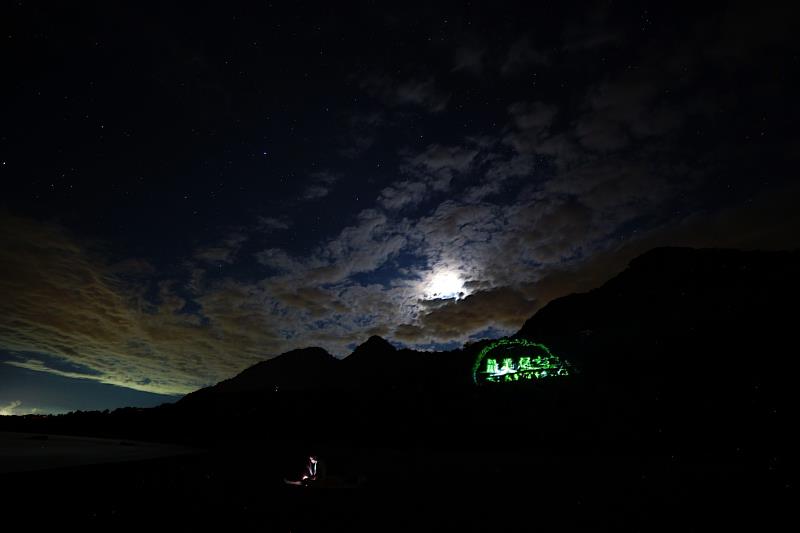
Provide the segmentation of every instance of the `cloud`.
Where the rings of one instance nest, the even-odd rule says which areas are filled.
[[[582,203],[603,214],[614,222],[620,222],[625,218],[651,211],[655,203],[664,203],[678,191],[681,184],[669,181],[660,175],[658,167],[646,159],[641,159],[637,156],[623,158],[611,157],[589,162],[562,173],[556,178],[546,181],[543,186],[546,193],[575,197]]]
[[[245,283],[229,279],[210,280],[200,273],[191,286],[180,280],[153,280],[148,273],[125,277],[62,227],[4,215],[0,254],[0,348],[14,355],[7,363],[29,369],[164,394],[179,394],[231,376],[257,361],[299,346],[320,345],[341,356],[372,331],[412,346],[427,347],[432,342],[463,342],[490,327],[499,334],[515,332],[536,310],[555,297],[595,287],[623,268],[629,259],[654,246],[670,245],[778,248],[800,245],[800,220],[792,202],[797,190],[775,191],[742,206],[668,222],[621,240],[614,237],[636,211],[615,220],[601,214],[616,202],[584,203],[577,198],[585,190],[594,191],[614,175],[609,169],[607,178],[597,178],[588,173],[569,179],[556,191],[535,190],[520,195],[510,204],[475,203],[447,200],[427,215],[414,220],[394,217],[379,210],[364,210],[351,225],[301,259],[279,249],[263,250],[259,260],[275,268],[258,281]],[[466,297],[458,300],[423,300],[427,275],[442,270],[455,272],[465,281]],[[358,275],[379,273],[403,253],[414,255],[414,262],[394,266],[382,283],[361,281]],[[188,301],[198,308],[196,314],[183,311]],[[634,197],[624,195],[618,198],[624,205]]]
[[[15,400],[5,405],[0,405],[0,416],[11,416],[15,414],[15,410],[23,403],[19,400]]]
[[[450,97],[442,92],[436,85],[433,77],[422,80],[410,80],[403,82],[396,87],[396,91],[394,92],[395,100],[398,104],[415,104],[425,108],[431,112],[442,112],[446,107]]]
[[[347,311],[347,307],[342,302],[337,299],[335,294],[317,287],[300,287],[289,290],[276,290],[273,295],[276,299],[282,302],[285,306],[301,310],[308,313],[310,317],[317,318],[322,317],[329,313],[342,313]]]
[[[329,187],[319,184],[313,184],[308,186],[307,186],[301,196],[305,200],[316,200],[327,196],[330,191]]]
[[[530,156],[535,155],[552,157],[558,166],[566,168],[574,162],[585,158],[584,150],[579,145],[572,130],[555,129],[554,120],[558,114],[558,110],[555,105],[542,102],[524,102],[520,101],[509,106],[508,111],[512,121],[513,129],[504,137],[504,143],[512,147],[517,154]]]
[[[310,174],[311,181],[305,188],[301,195],[302,200],[312,201],[326,197],[332,189],[332,186],[340,179],[337,175],[324,171],[320,171]]]
[[[288,221],[282,218],[270,217],[258,216],[257,228],[260,230],[266,232],[272,232],[278,230],[288,229],[290,227]]]
[[[689,94],[686,99],[694,105],[680,108],[670,102],[665,93],[676,84],[673,74],[653,69],[640,69],[634,72],[625,72],[614,77],[589,85],[582,89],[582,105],[569,116],[550,103],[538,101],[519,101],[509,106],[508,110],[513,128],[504,141],[520,154],[535,154],[553,157],[561,169],[584,163],[606,154],[624,151],[648,141],[670,140],[679,131],[692,107],[698,112],[703,104]],[[661,146],[662,151],[672,148],[672,144]],[[649,148],[655,149],[654,141]]]
[[[386,124],[387,120],[384,113],[380,111],[364,112],[354,111],[347,116],[348,131],[341,142],[343,146],[337,151],[343,156],[352,159],[358,157],[371,148],[375,143],[378,137],[378,132],[380,128]]]
[[[453,299],[427,313],[422,314],[414,324],[404,324],[394,331],[398,339],[411,344],[443,343],[453,341],[464,342],[470,334],[484,330],[490,327],[508,331],[518,329],[537,307],[536,301],[530,300],[521,292],[509,287],[499,287],[494,289],[477,292],[459,300]]]
[[[485,169],[485,178],[476,185],[469,187],[463,191],[462,196],[467,203],[474,203],[483,201],[489,197],[503,192],[509,188],[517,178],[531,178],[539,165],[535,156],[528,154],[516,154],[508,158],[487,156],[488,163]]]
[[[305,269],[307,264],[300,260],[293,257],[286,251],[278,248],[269,248],[256,253],[255,256],[256,260],[263,265],[281,272],[296,272]]]
[[[409,243],[408,225],[391,221],[385,212],[375,209],[367,209],[358,214],[356,223],[342,229],[337,235],[302,257],[295,256],[279,248],[266,249],[256,254],[258,261],[278,271],[280,275],[266,281],[269,285],[299,283],[305,285],[338,283],[355,274],[371,272],[382,266]]]
[[[608,5],[597,3],[589,9],[583,10],[578,13],[576,18],[564,25],[562,50],[570,52],[581,52],[592,51],[615,44],[623,39],[623,32],[611,23],[609,15],[611,10]]]
[[[208,246],[197,249],[194,254],[194,259],[204,263],[216,264],[223,263],[229,264],[234,262],[242,244],[249,238],[246,235],[236,232],[231,233],[215,246]]]
[[[542,102],[515,102],[508,109],[511,116],[515,124],[519,129],[528,131],[533,130],[533,134],[539,134],[544,132],[549,129],[557,112],[556,106]]]
[[[411,157],[408,160],[411,165],[418,167],[433,173],[443,173],[463,172],[467,170],[478,153],[477,149],[457,145],[451,146],[436,144],[432,144],[422,152]]]
[[[430,346],[430,342],[462,342],[489,328],[502,334],[514,332],[530,315],[553,298],[597,286],[641,252],[659,245],[771,247],[798,246],[797,190],[776,191],[783,178],[768,166],[776,157],[795,154],[797,142],[771,145],[772,155],[727,140],[740,132],[717,131],[714,140],[695,150],[694,123],[709,128],[720,121],[720,109],[736,109],[744,132],[760,108],[736,107],[741,91],[754,103],[775,88],[744,90],[686,81],[698,71],[728,72],[734,57],[717,58],[725,51],[706,45],[722,32],[729,40],[736,34],[714,25],[715,34],[681,44],[678,55],[642,46],[642,57],[631,57],[632,68],[602,69],[602,77],[556,94],[519,92],[506,107],[507,123],[497,128],[497,138],[473,137],[438,139],[416,150],[400,149],[396,177],[375,194],[375,205],[358,213],[353,222],[319,242],[267,247],[245,258],[243,236],[288,229],[289,219],[262,217],[251,231],[237,230],[194,251],[186,271],[163,280],[149,262],[135,258],[111,262],[91,243],[82,241],[59,226],[4,215],[0,232],[0,348],[13,353],[10,365],[162,393],[180,393],[229,376],[256,361],[295,347],[317,344],[343,356],[351,345],[376,332],[412,346]],[[352,115],[342,152],[353,158],[374,146],[378,133],[396,115],[420,117],[419,109],[433,114],[422,119],[440,121],[452,102],[442,79],[418,73],[404,77],[375,75],[361,81],[361,87],[385,105],[383,110]],[[528,38],[513,42],[501,60],[501,71],[510,76],[538,67],[561,68],[564,57],[586,58],[623,38],[619,31],[604,23],[568,26],[561,49],[536,50]],[[456,273],[468,293],[462,299],[425,299],[426,284],[434,272]],[[298,197],[311,202],[328,197],[341,176],[320,171],[298,186]],[[456,49],[453,71],[479,74],[491,66],[482,47]],[[699,189],[712,187],[751,160],[752,178],[730,180],[741,185],[736,199]],[[261,269],[249,269],[249,282],[209,274],[211,265],[234,265],[254,257]],[[778,45],[759,23],[759,40],[751,47],[730,48],[732,56],[749,59]],[[771,197],[756,197],[746,183],[770,179],[776,190]]]
[[[87,379],[159,394],[181,394],[229,376],[281,347],[270,327],[269,312],[257,306],[258,289],[225,282],[203,285],[203,294],[196,298],[201,308],[198,314],[181,312],[183,301],[168,284],[160,284],[158,302],[145,297],[154,283],[148,278],[123,276],[101,257],[61,227],[3,214],[0,226],[0,293],[0,347],[13,355],[12,363],[21,367]],[[65,370],[58,360],[85,368],[86,372]]]
[[[482,73],[484,69],[484,59],[487,49],[475,46],[461,46],[456,49],[455,54],[453,72],[463,71],[471,74],[478,75]]]
[[[396,327],[392,334],[394,339],[410,344],[424,345],[434,342],[465,341],[471,335],[491,327],[509,333],[516,331],[528,317],[552,299],[576,292],[583,292],[598,286],[625,268],[629,260],[657,246],[728,247],[750,249],[783,249],[800,247],[800,218],[791,199],[798,191],[793,187],[787,190],[767,192],[748,205],[728,208],[712,213],[691,215],[679,221],[666,224],[621,241],[603,238],[616,229],[616,225],[603,228],[589,218],[591,209],[569,203],[547,207],[539,204],[518,205],[508,217],[515,222],[479,245],[462,245],[460,251],[471,250],[468,260],[482,265],[475,281],[466,284],[474,291],[463,300],[442,300],[431,303],[419,302],[420,312],[415,318]],[[448,242],[456,238],[456,226],[442,232],[441,241]],[[441,229],[448,226],[442,219],[432,225]],[[482,216],[476,216],[471,223],[480,228]],[[582,247],[584,253],[573,255],[575,247]],[[564,251],[573,257],[564,262]],[[498,262],[491,262],[493,249]],[[549,251],[542,255],[543,246]],[[448,211],[458,208],[452,205]]]
[[[386,209],[393,210],[397,210],[410,205],[412,206],[420,203],[427,197],[429,190],[427,184],[421,181],[417,181],[403,180],[395,183],[381,191],[377,201],[379,205]]]
[[[593,86],[587,92],[587,102],[588,112],[579,118],[575,126],[575,135],[579,142],[587,149],[599,152],[608,152],[628,147],[632,142],[648,137],[662,135],[680,126],[683,118],[681,111],[659,101],[659,95],[663,92],[656,81],[657,74],[649,75],[635,78],[628,76],[617,79],[613,83],[607,82]]]
[[[503,75],[516,75],[533,66],[547,66],[551,63],[549,55],[532,47],[529,38],[523,37],[513,43],[507,52],[505,60],[500,68]]]
[[[433,76],[427,77],[417,77],[399,81],[386,75],[373,75],[364,79],[361,83],[362,88],[391,107],[412,105],[420,107],[431,113],[438,113],[444,111],[450,99],[450,95],[442,91],[436,82]]]
[[[402,223],[396,225],[391,222],[386,214],[378,210],[363,210],[358,216],[357,224],[344,228],[338,235],[319,250],[320,256],[327,262],[324,266],[313,268],[308,272],[307,279],[320,283],[334,283],[354,274],[373,271],[399,252],[409,241]]]
[[[458,145],[451,146],[432,144],[419,153],[406,155],[402,171],[412,178],[396,182],[380,191],[377,201],[380,207],[390,210],[397,210],[411,206],[416,206],[429,198],[434,194],[448,191],[454,178],[469,171],[476,160],[479,153],[478,148]]]

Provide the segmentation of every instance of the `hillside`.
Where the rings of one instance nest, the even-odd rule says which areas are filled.
[[[257,364],[234,377],[186,396],[182,401],[152,409],[129,409],[48,417],[4,417],[0,429],[119,437],[187,444],[199,450],[197,455],[95,471],[82,486],[111,508],[139,509],[112,496],[128,490],[121,480],[134,479],[170,490],[177,479],[187,496],[180,505],[204,510],[226,498],[258,508],[266,489],[279,504],[317,502],[317,491],[289,492],[281,479],[295,475],[310,453],[324,458],[330,486],[413,492],[433,478],[472,495],[501,487],[525,487],[518,495],[533,495],[540,506],[581,521],[602,517],[630,518],[628,507],[654,505],[659,509],[700,510],[714,519],[723,508],[759,508],[758,517],[787,506],[787,490],[794,486],[796,351],[793,347],[799,264],[797,252],[770,253],[717,250],[656,249],[632,261],[628,268],[597,289],[555,300],[527,321],[516,336],[543,342],[575,366],[577,373],[539,381],[472,386],[469,369],[486,340],[452,352],[432,353],[398,349],[380,337],[372,337],[340,361],[318,347],[295,350]],[[74,474],[55,472],[21,479],[30,490],[43,485],[74,486]],[[481,529],[491,530],[497,519],[493,514],[479,516]],[[64,512],[85,505],[71,499]],[[110,492],[96,489],[116,482],[118,488]],[[209,503],[194,499],[197,490]]]
[[[300,439],[399,445],[414,439],[460,446],[525,446],[532,442],[549,446],[596,447],[600,446],[710,448],[726,441],[779,456],[788,438],[796,360],[792,347],[800,261],[799,252],[754,252],[660,248],[636,258],[625,270],[595,290],[556,299],[530,318],[515,336],[546,343],[557,355],[575,364],[576,375],[537,382],[481,387],[472,386],[470,370],[477,353],[490,341],[483,341],[452,352],[420,352],[396,348],[380,337],[371,337],[341,361],[320,348],[298,349],[256,364],[232,378],[190,394],[176,404],[149,410],[121,410],[117,413],[3,421],[11,429],[24,430],[33,426],[64,432],[104,434],[198,443],[236,438]],[[519,424],[525,413],[535,413],[536,424]]]

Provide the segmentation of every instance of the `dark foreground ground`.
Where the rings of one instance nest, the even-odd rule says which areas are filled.
[[[83,466],[130,461],[137,461],[195,453],[193,449],[184,446],[127,440],[97,438],[77,436],[8,432],[0,432],[0,474],[64,468],[75,468]]]
[[[758,531],[785,530],[794,520],[786,521],[794,491],[770,472],[733,457],[720,461],[702,457],[650,456],[604,452],[560,455],[544,450],[505,453],[497,451],[454,451],[442,449],[318,449],[325,463],[328,487],[298,488],[285,485],[281,479],[298,462],[286,448],[270,449],[251,441],[216,446],[212,450],[186,452],[172,448],[161,449],[167,456],[138,460],[130,455],[119,462],[0,474],[4,518],[35,528],[43,525],[152,527],[170,524],[185,528],[211,525],[239,530],[279,531],[446,531],[471,530],[494,531],[651,531],[660,530],[707,531],[736,526]],[[127,446],[115,441],[88,443],[95,448]]]

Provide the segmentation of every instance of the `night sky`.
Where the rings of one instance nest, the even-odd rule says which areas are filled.
[[[0,116],[0,415],[154,405],[229,377],[257,362],[296,347],[321,346],[340,358],[375,333],[396,345],[428,350],[456,348],[471,340],[508,335],[551,299],[598,286],[643,251],[663,245],[790,249],[800,243],[798,102],[800,65],[796,14],[759,3],[641,3],[431,2],[427,4],[262,2],[171,5],[109,2],[51,3],[18,1],[0,6],[2,112]]]

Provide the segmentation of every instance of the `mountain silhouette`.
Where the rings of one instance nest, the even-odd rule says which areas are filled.
[[[598,288],[583,294],[573,294],[550,302],[523,325],[517,335],[539,337],[579,335],[599,329],[624,328],[627,333],[660,332],[689,328],[704,322],[725,322],[749,316],[757,317],[775,313],[780,306],[796,298],[798,282],[796,276],[800,262],[800,252],[749,252],[721,249],[656,248],[632,260],[627,269]]]
[[[438,359],[437,354],[406,349],[399,350],[386,340],[378,336],[373,336],[360,345],[349,355],[342,360],[339,366],[341,384],[345,387],[361,389],[392,388],[420,385],[426,378],[436,374],[422,371],[426,363],[432,363]]]
[[[373,336],[340,361],[319,348],[295,350],[256,365],[215,386],[188,395],[179,405],[198,405],[191,413],[205,413],[219,408],[226,423],[243,411],[267,413],[273,432],[316,438],[321,435],[361,442],[399,442],[416,434],[447,447],[462,442],[491,447],[535,440],[561,447],[607,443],[634,448],[669,445],[675,447],[722,446],[725,442],[777,454],[776,443],[789,439],[788,411],[781,406],[790,405],[797,364],[792,349],[796,305],[800,298],[800,252],[749,252],[715,249],[656,248],[635,259],[622,272],[594,290],[559,298],[542,307],[514,336],[546,344],[554,354],[574,365],[578,374],[539,382],[473,387],[470,368],[487,339],[450,352],[421,352],[396,348],[383,338]],[[535,413],[536,424],[519,424],[525,413]]]
[[[762,368],[751,372],[761,372],[766,366],[784,367],[788,362],[775,345],[791,327],[792,313],[786,313],[800,298],[797,275],[800,270],[800,251],[768,252],[718,249],[656,248],[632,260],[625,270],[601,286],[586,293],[569,295],[550,302],[524,323],[516,335],[548,344],[554,352],[590,372],[623,375],[636,382],[647,371],[662,376],[665,368],[690,366],[694,375],[727,374],[749,366],[747,361],[756,351]],[[341,361],[321,348],[296,349],[255,365],[234,377],[185,396],[186,400],[236,393],[341,389],[370,389],[467,384],[472,357],[489,341],[480,341],[463,350],[447,352],[424,352],[396,348],[380,336],[372,336]],[[673,382],[682,381],[671,375]]]
[[[792,393],[799,365],[794,354],[797,303],[800,299],[800,251],[744,251],[717,249],[657,248],[634,259],[625,270],[595,290],[554,300],[529,319],[516,335],[547,343],[556,353],[576,363],[583,373],[582,377],[595,391],[591,400],[616,414],[602,423],[618,422],[617,432],[627,439],[651,439],[685,449],[728,446],[740,450],[747,448],[777,455],[785,444],[791,441],[789,421],[796,415]]]
[[[763,486],[766,475],[779,488],[789,482],[781,469],[796,448],[796,306],[800,298],[800,252],[748,252],[712,249],[657,248],[633,260],[622,272],[594,290],[553,300],[528,320],[515,335],[547,345],[554,355],[572,363],[570,375],[526,382],[473,385],[470,371],[477,356],[492,340],[477,341],[459,350],[430,353],[398,348],[374,335],[341,360],[318,347],[294,350],[256,364],[232,378],[189,394],[177,403],[151,409],[132,409],[37,418],[7,417],[5,429],[74,434],[103,434],[226,449],[231,457],[239,457],[242,447],[282,465],[293,465],[317,453],[347,475],[415,487],[420,479],[445,479],[458,486],[496,486],[500,477],[494,458],[514,460],[503,469],[516,481],[520,466],[531,460],[540,461],[534,479],[549,468],[548,483],[572,482],[570,475],[583,476],[587,483],[626,483],[616,476],[617,457],[629,464],[628,480],[638,480],[634,494],[680,463],[687,465],[671,483],[680,490],[692,485],[682,475],[697,476],[701,494],[719,485],[740,487]],[[567,477],[561,470],[571,465],[548,458],[568,457],[578,461]],[[610,456],[609,475],[595,475]],[[727,473],[722,477],[702,478],[717,470]],[[240,472],[250,472],[252,466],[245,461]],[[655,470],[639,463],[643,456]]]
[[[759,372],[771,364],[783,367],[793,362],[779,346],[793,328],[792,310],[800,299],[800,251],[770,252],[717,249],[656,248],[634,259],[625,270],[598,288],[582,294],[573,294],[550,302],[526,322],[516,335],[549,343],[564,355],[589,366],[667,366],[685,364],[713,373],[725,373],[741,368],[750,368],[752,372]],[[754,360],[760,361],[755,369],[752,364]]]
[[[343,361],[348,365],[377,364],[381,364],[381,360],[392,359],[398,350],[390,343],[380,336],[374,335],[360,345],[348,356]]]
[[[260,362],[244,370],[235,377],[220,382],[213,386],[204,388],[186,395],[182,401],[194,401],[201,398],[208,399],[215,396],[239,393],[250,393],[283,391],[298,391],[320,389],[330,385],[335,375],[335,368],[339,361],[325,350],[317,346],[290,351],[268,360]]]

